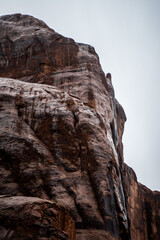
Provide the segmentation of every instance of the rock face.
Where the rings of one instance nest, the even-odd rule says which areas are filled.
[[[45,200],[33,197],[28,197],[20,196],[8,197],[4,196],[0,198],[0,224],[1,222],[0,231],[0,239],[25,239],[23,240],[35,239],[68,240],[70,239],[75,240],[75,232],[74,223],[72,219],[69,215],[67,210],[60,206],[50,201]]]
[[[0,200],[0,222],[4,239],[24,239],[24,225],[34,239],[115,240],[152,240],[158,240],[160,236],[160,193],[151,191],[137,182],[134,171],[124,164],[122,138],[126,117],[122,107],[115,98],[110,73],[105,77],[100,65],[98,57],[93,47],[77,43],[73,40],[62,36],[58,34],[41,21],[28,15],[15,14],[0,17],[0,119],[0,194],[8,196]],[[53,209],[57,214],[47,214],[45,208]],[[15,217],[17,207],[21,213],[13,219],[10,210]],[[57,205],[49,201],[54,200],[59,206],[66,206],[57,210]],[[75,221],[76,238],[74,234],[74,225],[71,218]],[[60,213],[62,222],[56,223]],[[36,218],[30,209],[36,209]],[[65,213],[67,208],[71,217],[67,214],[67,220]],[[56,228],[60,235],[54,235]],[[30,225],[31,220],[36,224]],[[26,212],[29,216],[26,221]],[[26,202],[27,209],[23,207]]]
[[[153,192],[149,189],[147,188],[143,185],[137,182],[136,176],[133,170],[126,165],[124,165],[123,178],[124,185],[123,183],[123,185],[126,198],[126,202],[128,213],[128,215],[130,230],[131,239],[145,239],[150,240],[154,239],[158,240],[160,237],[160,192],[155,191]]]

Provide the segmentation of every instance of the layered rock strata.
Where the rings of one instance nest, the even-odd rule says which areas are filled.
[[[115,98],[110,73],[106,77],[101,68],[98,57],[93,47],[84,44],[80,44],[69,38],[65,38],[49,28],[46,24],[39,20],[27,15],[15,14],[0,17],[0,110],[0,136],[0,195],[15,196],[6,198],[8,206],[13,198],[28,199],[36,197],[41,198],[42,204],[48,204],[48,200],[52,200],[68,209],[71,216],[75,223],[77,233],[75,238],[74,231],[74,226],[67,228],[58,225],[59,230],[66,239],[88,240],[115,239],[148,240],[153,239],[158,240],[160,236],[159,228],[160,210],[160,193],[151,191],[137,182],[134,172],[124,163],[123,156],[122,136],[126,117],[122,107]],[[10,223],[11,231],[14,231],[13,222],[6,210],[2,209],[1,216],[5,215]],[[52,239],[45,229],[43,238]],[[1,221],[2,228],[6,229],[5,220]],[[46,222],[53,223],[56,220],[47,219],[45,215]],[[21,217],[25,219],[25,212],[21,211]],[[36,232],[41,233],[41,225]],[[22,239],[23,231],[18,239]],[[52,223],[50,228],[57,226]],[[30,226],[26,222],[26,229]],[[32,209],[32,204],[29,200],[30,205]],[[33,234],[37,230],[33,229]]]

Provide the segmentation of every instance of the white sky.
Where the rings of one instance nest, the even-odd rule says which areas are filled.
[[[160,101],[160,72],[160,0],[0,0],[0,15],[16,13],[23,13],[31,15],[44,21],[52,28],[59,33],[67,37],[71,37],[78,42],[86,43],[94,46],[99,56],[102,67],[105,73],[112,72],[112,79],[117,99],[122,105],[126,113],[128,119],[125,127],[124,139],[123,137],[125,162],[134,169],[140,182],[153,190],[160,190],[160,109],[159,105]]]

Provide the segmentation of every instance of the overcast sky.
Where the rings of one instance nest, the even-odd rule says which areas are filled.
[[[0,0],[0,15],[15,13],[23,13],[31,15],[44,21],[52,28],[59,33],[67,37],[71,37],[78,42],[86,43],[94,46],[100,58],[101,65],[105,73],[112,72],[112,79],[115,90],[116,97],[123,107],[127,116],[127,122],[125,126],[125,132],[123,137],[125,162],[134,169],[140,182],[153,190],[160,190],[160,93],[160,0],[13,0]]]

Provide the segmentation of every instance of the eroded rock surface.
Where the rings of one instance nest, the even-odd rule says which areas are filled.
[[[33,197],[16,196],[12,197],[2,196],[0,198],[0,239],[14,239],[18,240],[22,239],[26,240],[37,239],[66,240],[70,240],[68,239],[75,240],[75,232],[74,223],[72,219],[69,215],[67,210],[61,206],[60,206],[53,202]]]
[[[123,175],[124,183],[124,188],[126,199],[126,203],[128,211],[128,216],[130,228],[130,231],[131,239],[135,239],[139,240],[144,239],[150,240],[148,239],[156,239],[158,240],[160,237],[160,192],[156,191],[152,191],[143,185],[137,182],[136,176],[133,170],[130,168],[125,164],[124,165],[124,177]]]
[[[160,208],[159,192],[154,193],[138,183],[132,170],[124,164],[122,137],[126,117],[122,107],[115,98],[110,74],[105,77],[101,68],[98,57],[93,47],[84,44],[80,44],[71,39],[63,37],[48,27],[45,23],[30,16],[17,14],[0,17],[0,24],[0,124],[0,195],[37,197],[43,199],[53,200],[67,208],[75,223],[77,233],[76,240],[126,239],[137,240],[143,239],[148,240],[153,239],[158,240],[160,236],[159,229]],[[74,239],[73,231],[68,230],[68,238]],[[52,239],[46,232],[45,239]],[[143,221],[142,228],[138,227]],[[65,230],[60,227],[60,231]]]

